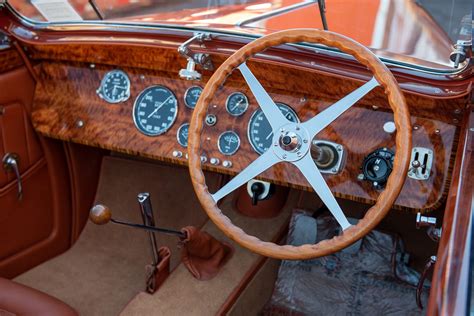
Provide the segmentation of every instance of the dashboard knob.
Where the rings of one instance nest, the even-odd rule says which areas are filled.
[[[201,163],[206,163],[207,161],[207,157],[203,155],[203,156],[200,157]]]
[[[369,180],[376,189],[381,189],[384,187],[393,168],[394,152],[387,148],[379,148],[367,156],[364,160],[362,168],[363,176],[359,178],[361,179]]]
[[[396,127],[394,122],[393,121],[390,121],[386,122],[383,126],[383,130],[387,133],[391,134],[395,132],[396,131]]]
[[[181,158],[183,154],[182,153],[181,151],[173,151],[172,156],[176,158]]]
[[[222,162],[223,167],[227,168],[231,168],[232,167],[232,163],[233,162],[227,160],[223,161],[223,164]]]
[[[214,165],[218,165],[220,161],[219,160],[218,158],[211,158],[210,161],[211,164]]]

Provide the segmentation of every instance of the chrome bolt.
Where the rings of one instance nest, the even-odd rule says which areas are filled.
[[[176,158],[181,158],[183,154],[182,153],[181,151],[173,151],[172,154],[173,157]]]
[[[139,76],[140,80],[145,80],[145,76],[143,75],[141,75]]]
[[[91,65],[90,63],[90,68],[93,69],[97,66],[93,63]]]
[[[288,158],[287,157],[287,155],[285,154],[281,157],[284,159]]]
[[[233,162],[227,160],[223,161],[223,164],[222,162],[223,167],[227,168],[231,168],[232,167],[232,163]]]
[[[440,130],[438,129],[436,129],[435,132],[435,134],[440,134]]]
[[[78,120],[76,123],[76,125],[78,128],[82,128],[84,126],[84,122],[82,120]]]
[[[459,120],[457,119],[453,119],[453,123],[457,124],[458,122],[459,124]]]
[[[417,130],[421,127],[418,125],[414,125],[413,128],[415,130]]]
[[[455,109],[454,112],[456,114],[460,114],[461,113],[461,109]]]
[[[308,140],[307,139],[303,139],[303,143],[308,143]]]
[[[335,168],[333,168],[332,171],[333,173],[337,173],[337,169]]]
[[[373,105],[372,108],[374,111],[378,110],[379,108],[379,106]]]
[[[359,174],[357,177],[358,180],[364,180],[365,178],[364,174]]]
[[[297,156],[300,157],[301,156],[301,152],[297,152]]]
[[[300,103],[305,103],[307,101],[307,97],[305,96],[304,96],[300,98]]]

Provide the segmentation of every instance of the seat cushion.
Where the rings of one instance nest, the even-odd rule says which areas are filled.
[[[78,313],[68,305],[57,299],[44,293],[6,279],[0,278],[0,315],[47,315],[51,316],[62,315],[60,316],[78,315]]]

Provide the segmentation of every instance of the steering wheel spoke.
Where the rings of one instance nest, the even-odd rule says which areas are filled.
[[[329,210],[342,228],[344,230],[350,227],[351,225],[347,219],[337,201],[333,195],[331,191],[327,185],[322,175],[318,169],[312,158],[310,154],[308,154],[303,158],[293,163],[301,172],[303,174],[314,190]]]
[[[310,136],[313,137],[330,124],[346,111],[353,105],[361,99],[372,90],[379,85],[379,84],[375,77],[371,77],[373,78],[360,87],[350,93],[311,119],[301,124],[307,129]]]
[[[212,195],[215,202],[217,202],[221,199],[237,189],[238,188],[249,181],[280,161],[278,157],[270,150],[261,155],[227,183],[222,188]]]
[[[274,131],[278,129],[289,122],[281,112],[278,107],[267,92],[260,83],[248,67],[245,62],[238,67],[248,85],[257,101],[265,116],[269,122],[271,126]]]

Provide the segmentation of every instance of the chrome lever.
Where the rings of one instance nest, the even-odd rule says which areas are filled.
[[[16,176],[18,189],[17,197],[21,202],[23,195],[23,190],[20,172],[19,169],[19,157],[17,154],[13,153],[7,153],[3,158],[2,163],[3,161],[3,167],[6,172],[14,172]]]

